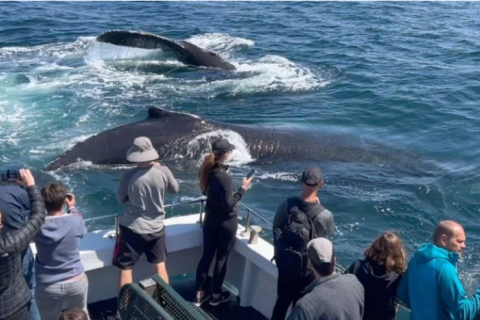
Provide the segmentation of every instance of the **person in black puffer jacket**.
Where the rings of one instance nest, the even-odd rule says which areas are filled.
[[[39,189],[35,184],[34,179],[29,169],[21,169],[20,174],[21,178],[20,183],[25,186],[29,197],[31,208],[31,214],[29,218],[21,228],[14,230],[7,230],[3,227],[0,231],[0,320],[28,320],[29,316],[27,308],[27,305],[31,298],[31,293],[22,272],[21,257],[22,252],[26,249],[44,222],[46,213],[44,202]]]
[[[364,287],[365,297],[364,311],[363,320],[395,320],[396,316],[398,303],[396,297],[396,290],[400,282],[402,276],[406,269],[406,264],[405,251],[402,242],[398,236],[391,232],[383,232],[364,253],[366,259],[355,261],[345,272],[355,274]]]

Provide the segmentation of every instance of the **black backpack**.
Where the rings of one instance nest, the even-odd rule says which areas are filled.
[[[314,220],[318,214],[325,210],[322,206],[319,211],[309,215],[299,209],[301,202],[300,198],[287,198],[287,216],[277,230],[274,243],[275,255],[274,257],[279,273],[286,277],[293,278],[301,278],[306,276],[311,272],[308,266],[307,245],[309,241],[317,237]]]

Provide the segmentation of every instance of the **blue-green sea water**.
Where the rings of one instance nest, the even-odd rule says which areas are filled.
[[[334,213],[337,228],[333,238],[341,264],[347,264],[361,255],[366,246],[383,230],[396,229],[404,240],[410,255],[420,243],[429,241],[435,224],[442,219],[455,219],[466,227],[468,248],[459,267],[462,279],[470,292],[480,284],[480,216],[480,112],[480,4],[471,2],[427,3],[362,3],[326,2],[311,3],[201,2],[75,2],[1,2],[0,10],[0,171],[25,165],[33,168],[40,184],[59,178],[77,195],[78,205],[88,218],[120,212],[122,208],[114,198],[119,178],[126,168],[112,169],[83,162],[52,172],[43,170],[48,163],[78,142],[105,130],[143,119],[149,106],[197,114],[205,118],[235,124],[261,125],[279,130],[290,128],[317,135],[338,134],[359,142],[349,162],[298,160],[256,167],[255,183],[242,200],[271,222],[276,206],[286,197],[300,193],[298,176],[307,165],[318,165],[324,172],[326,183],[320,194],[323,204]],[[101,33],[113,29],[146,31],[188,41],[218,53],[238,67],[236,72],[224,72],[187,67],[160,52],[98,44],[94,38]],[[170,164],[181,183],[180,195],[168,197],[168,202],[199,198],[196,169]],[[235,154],[232,172],[237,182],[250,168],[251,156],[245,151]],[[361,160],[370,145],[381,150],[387,160],[380,165]],[[230,139],[242,150],[246,150],[242,137],[231,135]]]

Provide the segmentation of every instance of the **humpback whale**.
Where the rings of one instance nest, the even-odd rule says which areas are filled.
[[[176,56],[178,60],[185,64],[190,65],[217,68],[225,70],[236,70],[235,66],[222,59],[217,53],[206,50],[186,41],[178,41],[154,34],[132,31],[108,31],[96,37],[97,41],[111,44],[121,46],[133,47],[147,49],[159,49],[172,51]]]
[[[53,170],[82,160],[102,165],[114,165],[127,164],[126,152],[135,138],[139,136],[149,137],[159,154],[162,161],[171,161],[199,160],[209,147],[208,141],[204,140],[205,144],[195,148],[189,148],[189,143],[200,136],[214,138],[220,136],[224,132],[234,131],[242,137],[255,164],[264,164],[293,161],[343,161],[365,163],[381,166],[394,166],[405,170],[418,169],[417,164],[421,162],[404,152],[386,152],[385,146],[378,146],[372,143],[366,143],[357,137],[327,134],[316,134],[309,131],[281,130],[266,127],[256,126],[236,125],[220,122],[207,120],[195,115],[169,111],[154,107],[150,107],[146,119],[111,129],[90,137],[84,141],[78,143],[47,165],[46,170]]]

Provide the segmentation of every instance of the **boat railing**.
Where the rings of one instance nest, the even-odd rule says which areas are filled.
[[[197,199],[170,204],[164,206],[165,210],[178,208],[179,207],[199,204],[199,222],[202,226],[204,218],[203,219],[206,197],[202,197]],[[245,227],[247,230],[250,226],[252,214],[256,219],[260,220],[264,223],[269,227],[273,227],[272,223],[267,220],[257,213],[254,210],[242,203],[239,203],[239,206],[245,210],[246,210],[246,220]],[[110,219],[115,219],[116,232],[118,233],[119,220],[120,214],[112,214],[96,217],[84,219],[87,224],[101,220]]]

